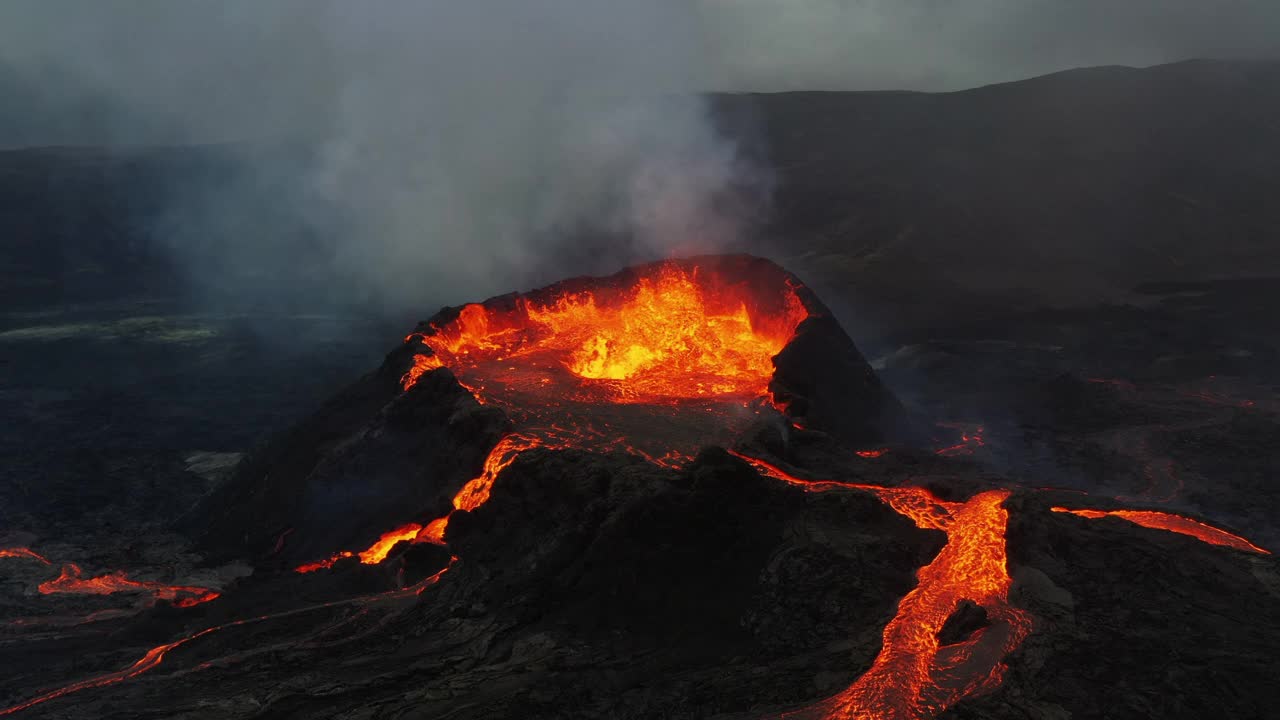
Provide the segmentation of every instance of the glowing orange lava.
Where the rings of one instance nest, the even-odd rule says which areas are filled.
[[[218,598],[221,594],[211,589],[192,586],[173,586],[151,581],[138,581],[128,578],[124,573],[119,571],[91,578],[84,578],[81,568],[77,564],[69,563],[63,566],[59,577],[39,584],[38,591],[43,594],[81,594],[104,595],[125,592],[145,592],[156,598],[173,601],[178,607],[188,607]]]
[[[48,559],[28,548],[22,547],[12,547],[8,548],[0,548],[0,558],[24,558],[34,560],[47,565],[53,564]]]
[[[871,449],[854,451],[858,457],[869,459],[879,458],[886,454],[890,450],[887,448],[880,448],[876,449]]]
[[[809,313],[791,287],[771,295],[741,282],[729,282],[712,272],[668,262],[650,267],[628,287],[567,291],[544,302],[519,297],[511,306],[472,304],[463,307],[455,320],[420,338],[435,354],[416,361],[403,380],[408,388],[427,370],[442,365],[450,367],[467,387],[520,386],[522,381],[556,385],[583,395],[615,403],[650,403],[695,398],[763,396],[773,373],[772,361]],[[520,369],[498,365],[519,357]],[[536,371],[543,376],[534,379],[527,374]]]
[[[899,604],[896,615],[884,629],[882,650],[870,669],[845,691],[812,706],[784,714],[787,718],[862,719],[921,719],[934,717],[962,699],[990,691],[1000,685],[1006,668],[1002,661],[1031,632],[1031,616],[1007,603],[1011,580],[1008,574],[1005,535],[1008,516],[1002,505],[1010,492],[1002,490],[985,491],[962,503],[942,501],[922,487],[890,488],[834,481],[803,480],[761,460],[739,455],[769,476],[818,492],[842,488],[868,491],[924,529],[943,530],[948,541],[935,559],[917,572],[918,584]],[[958,643],[943,646],[937,636],[962,600],[969,600],[986,609],[991,624]]]
[[[983,426],[970,426],[953,423],[940,423],[941,426],[959,430],[961,434],[960,442],[934,451],[937,455],[948,457],[962,455],[973,455],[977,448],[986,446]]]
[[[1209,544],[1228,547],[1238,550],[1262,554],[1271,553],[1241,537],[1199,521],[1176,514],[1144,510],[1115,510],[1107,511],[1091,509],[1070,509],[1063,507],[1052,507],[1053,512],[1070,513],[1084,518],[1097,519],[1110,516],[1120,518],[1144,527],[1163,530],[1190,536]]]

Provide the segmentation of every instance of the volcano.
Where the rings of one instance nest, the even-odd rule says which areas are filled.
[[[217,556],[274,558],[287,563],[337,557],[363,546],[368,561],[381,560],[393,538],[441,542],[450,511],[471,511],[483,503],[496,476],[520,453],[537,447],[625,453],[673,469],[688,463],[703,446],[730,445],[745,434],[765,432],[781,447],[799,433],[820,433],[863,447],[910,434],[909,419],[825,306],[799,280],[771,262],[750,256],[708,256],[636,266],[609,277],[572,279],[532,291],[444,309],[410,333],[379,369],[331,402],[315,417],[244,466],[234,481],[204,505],[204,550]]]
[[[66,603],[63,614],[18,618],[11,627],[68,627],[27,648],[29,669],[13,673],[0,714],[186,714],[216,717],[690,718],[1185,717],[1261,717],[1275,698],[1269,637],[1280,631],[1276,562],[1267,548],[1209,519],[1075,491],[1035,486],[993,473],[975,460],[989,442],[983,426],[926,419],[909,410],[886,388],[826,306],[796,277],[766,259],[735,254],[662,261],[443,310],[413,329],[382,363],[304,421],[252,453],[180,523],[208,566],[244,568],[209,586],[85,572],[40,546],[0,548],[3,562],[19,563],[39,593]],[[76,605],[124,593],[140,596],[129,608],[117,599],[109,617]],[[1159,699],[1107,686],[1114,675],[1160,692]],[[1218,667],[1187,677],[1160,663],[1171,652],[1186,660],[1173,669]],[[92,674],[66,652],[68,643],[91,650]]]

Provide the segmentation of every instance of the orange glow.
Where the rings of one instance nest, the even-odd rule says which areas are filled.
[[[349,551],[341,551],[325,559],[297,566],[293,571],[303,574],[331,568],[339,561],[356,555]]]
[[[670,263],[653,266],[623,292],[606,288],[562,294],[545,304],[519,297],[512,307],[464,306],[454,321],[436,329],[435,336],[410,336],[430,346],[436,355],[418,357],[403,381],[408,388],[428,369],[447,364],[469,388],[521,383],[517,368],[499,365],[519,356],[522,368],[540,367],[548,384],[561,385],[561,390],[618,403],[650,403],[692,398],[738,397],[747,398],[764,395],[773,372],[772,359],[789,340],[798,324],[809,314],[790,286],[767,310],[750,286],[727,282],[711,273]],[[556,368],[567,371],[569,378],[555,372]]]
[[[9,715],[42,703],[80,691],[118,683],[145,673],[161,663],[167,652],[195,638],[213,630],[208,630],[190,637],[150,649],[144,656],[128,668],[122,671],[110,673],[97,677],[71,684],[36,697],[21,704],[0,710],[0,716]]]
[[[433,355],[424,355],[420,354],[413,357],[413,366],[401,377],[401,386],[406,391],[414,385],[422,375],[429,371],[443,366],[439,358]],[[411,338],[421,336],[410,336]]]
[[[1091,509],[1070,509],[1063,507],[1052,507],[1053,512],[1068,513],[1091,519],[1097,519],[1109,516],[1117,517],[1144,527],[1163,530],[1193,537],[1206,543],[1261,554],[1271,553],[1241,537],[1199,521],[1176,514],[1143,510],[1117,510],[1107,511]]]
[[[9,548],[0,548],[0,558],[23,558],[35,560],[46,565],[52,564],[49,560],[29,549],[24,547],[13,547]]]
[[[500,472],[510,465],[520,453],[532,447],[542,444],[538,439],[514,434],[502,439],[494,448],[486,459],[483,472],[477,477],[468,482],[454,497],[453,504],[456,509],[470,511],[475,509],[487,501],[494,481]]]
[[[815,492],[846,489],[869,491],[923,529],[944,530],[948,541],[933,562],[917,571],[918,585],[900,602],[896,614],[884,630],[882,648],[871,668],[846,690],[812,706],[788,713],[783,717],[817,717],[835,719],[919,719],[935,717],[960,700],[994,690],[1002,681],[1007,668],[1001,660],[1016,648],[1031,631],[1031,615],[1007,603],[1011,580],[1008,574],[1005,536],[1008,515],[1002,504],[1010,493],[1003,490],[985,491],[962,503],[939,500],[923,487],[890,488],[826,480],[803,480],[761,460],[739,455],[767,475]],[[991,625],[952,645],[941,645],[937,635],[962,600],[970,600],[986,609]]]
[[[432,520],[424,529],[417,539],[417,540],[434,544],[441,545],[445,545],[444,538],[450,516],[446,516]]]
[[[361,564],[377,564],[383,561],[396,544],[403,541],[413,542],[424,529],[420,524],[410,523],[384,534],[371,546],[358,554]]]
[[[857,456],[868,459],[880,458],[888,452],[888,448],[880,448],[878,449],[861,450],[854,452]]]
[[[124,592],[146,592],[158,599],[170,600],[180,607],[189,607],[218,598],[221,594],[210,589],[192,586],[172,586],[150,581],[138,581],[130,579],[121,571],[84,579],[80,566],[70,563],[62,567],[60,575],[39,585],[37,590],[42,594],[81,594],[106,595]]]
[[[395,546],[401,542],[443,544],[443,535],[448,520],[448,516],[431,521],[425,526],[415,523],[409,523],[384,534],[368,548],[360,552],[342,551],[322,560],[298,565],[293,572],[304,574],[332,568],[338,561],[357,556],[362,564],[374,565],[383,562]]]
[[[940,423],[941,426],[959,430],[961,434],[960,442],[937,450],[935,454],[946,457],[962,455],[973,455],[977,448],[986,446],[983,426],[970,426],[954,423]]]

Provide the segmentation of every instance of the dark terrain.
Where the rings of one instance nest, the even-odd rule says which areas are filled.
[[[853,682],[875,659],[884,625],[944,541],[861,493],[810,494],[770,480],[715,448],[679,471],[618,454],[531,450],[502,474],[489,503],[450,527],[450,550],[416,546],[378,567],[348,562],[322,574],[292,575],[274,548],[221,557],[200,532],[209,497],[269,466],[291,442],[299,473],[356,431],[387,422],[410,443],[422,418],[437,418],[456,387],[441,381],[395,399],[399,367],[375,368],[430,307],[375,315],[356,297],[306,309],[272,303],[271,274],[328,240],[310,227],[274,237],[281,268],[217,266],[217,234],[197,254],[169,252],[172,182],[211,183],[237,170],[225,147],[113,152],[68,147],[0,152],[0,420],[0,547],[25,546],[93,573],[122,569],[139,578],[220,588],[225,597],[187,609],[131,595],[49,596],[34,589],[57,571],[23,559],[0,559],[0,711],[63,685],[128,668],[149,649],[212,626],[234,624],[176,648],[148,674],[35,706],[14,717],[682,718],[767,716],[829,696]],[[1010,657],[1002,686],[948,710],[950,718],[1267,718],[1280,701],[1280,567],[1275,560],[1112,519],[1090,520],[1048,511],[1058,504],[1139,507],[1186,513],[1280,550],[1280,318],[1280,64],[1199,62],[1145,69],[1098,68],[958,93],[799,93],[715,98],[718,112],[777,173],[773,213],[758,229],[769,255],[805,280],[830,305],[881,379],[929,428],[921,442],[866,460],[820,438],[784,459],[764,428],[738,448],[791,463],[800,472],[873,484],[923,483],[940,497],[961,500],[983,488],[1008,487],[1010,600],[1033,615],[1036,629]],[[289,264],[291,285],[324,286],[326,265]],[[450,551],[462,560],[420,595],[402,590],[446,566]],[[326,400],[348,426],[332,431],[314,413]],[[982,439],[944,453],[959,431]],[[287,221],[265,202],[263,228]],[[252,288],[232,303],[218,285]],[[281,611],[282,619],[233,623]]]

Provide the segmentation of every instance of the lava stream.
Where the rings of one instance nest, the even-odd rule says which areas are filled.
[[[12,547],[8,548],[0,548],[0,558],[23,558],[35,560],[43,564],[48,565],[53,564],[48,559],[26,547]]]
[[[1194,519],[1175,514],[1148,510],[1121,510],[1071,509],[1063,507],[1051,507],[1052,512],[1068,513],[1091,519],[1097,519],[1110,516],[1120,518],[1144,527],[1163,530],[1190,536],[1209,544],[1228,547],[1238,550],[1267,555],[1272,553],[1239,536]]]
[[[962,455],[973,455],[978,448],[984,447],[986,443],[984,434],[985,430],[983,426],[972,426],[956,423],[939,423],[940,426],[958,430],[960,434],[960,441],[952,445],[935,450],[935,454],[946,457]]]
[[[38,587],[40,594],[82,594],[105,595],[123,592],[147,592],[155,598],[173,601],[178,607],[188,607],[213,600],[221,595],[216,591],[198,586],[174,586],[157,582],[132,580],[119,571],[91,578],[84,578],[80,567],[72,562],[63,566],[59,577],[41,583]]]
[[[367,549],[357,553],[342,551],[322,560],[301,565],[294,569],[298,573],[307,573],[330,568],[343,558],[358,557],[362,564],[380,564],[399,542],[444,544],[444,536],[450,515],[445,515],[426,524],[409,523],[384,534]],[[495,479],[523,451],[541,444],[537,438],[516,434],[505,437],[492,449],[486,459],[482,473],[465,484],[453,498],[453,507],[458,510],[473,510],[486,502]]]
[[[386,601],[421,595],[425,590],[439,582],[458,559],[454,556],[445,568],[410,587],[379,594],[329,602],[286,611],[279,613],[238,620],[210,627],[165,644],[150,649],[138,660],[127,668],[80,681],[45,692],[19,704],[0,710],[0,716],[7,716],[46,702],[85,690],[116,684],[143,674],[160,666],[169,652],[200,638],[223,630],[338,606]],[[202,663],[197,669],[209,667],[210,663]]]
[[[802,480],[764,461],[739,455],[769,476],[815,491],[850,489],[872,492],[895,511],[913,520],[919,528],[941,530],[947,534],[947,543],[931,563],[918,571],[918,585],[900,602],[895,616],[884,629],[882,649],[871,668],[846,690],[814,705],[782,715],[789,718],[916,720],[935,717],[960,700],[998,688],[1006,669],[1001,659],[1014,650],[1031,631],[1031,615],[1007,603],[1011,580],[1008,574],[1005,535],[1008,515],[1002,504],[1010,494],[1007,490],[986,491],[962,503],[941,500],[922,487],[891,488],[835,481]],[[954,645],[942,645],[937,636],[962,600],[970,600],[985,609],[992,624]]]

